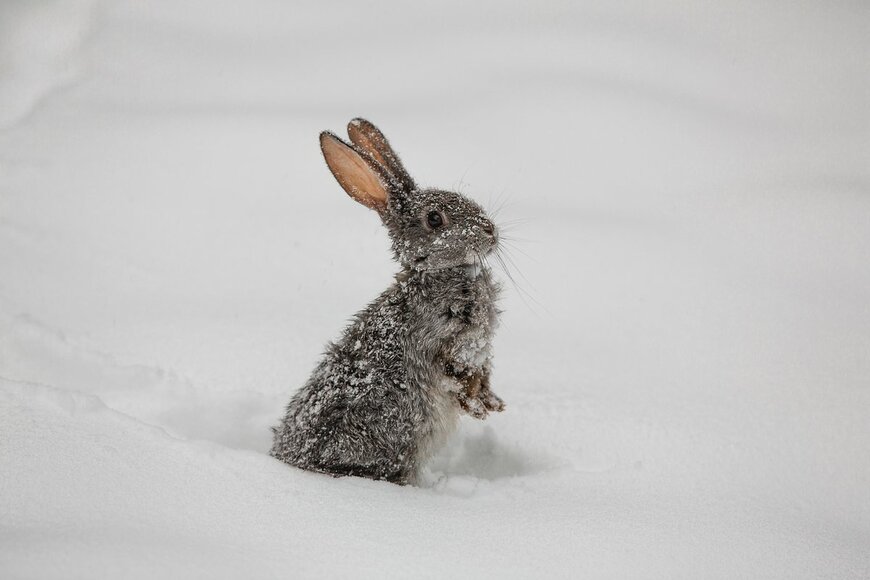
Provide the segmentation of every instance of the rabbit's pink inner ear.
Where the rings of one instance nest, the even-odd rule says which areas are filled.
[[[379,176],[360,155],[357,151],[329,132],[322,132],[320,139],[322,152],[329,168],[341,186],[352,198],[366,206],[379,212],[385,211],[387,204],[387,189]]]

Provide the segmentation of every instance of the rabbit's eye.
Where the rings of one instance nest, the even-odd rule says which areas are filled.
[[[428,213],[426,217],[426,223],[430,228],[435,229],[443,225],[444,223],[444,217],[439,211],[433,210]]]

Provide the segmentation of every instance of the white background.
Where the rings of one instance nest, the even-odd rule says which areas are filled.
[[[356,3],[176,0],[149,2],[0,2],[0,574],[5,578],[377,577],[868,578],[870,573],[870,14],[863,2],[731,3]],[[348,318],[387,287],[396,268],[377,217],[346,197],[325,168],[316,142],[319,130],[339,131],[356,115],[379,124],[421,184],[459,189],[494,210],[509,232],[516,284],[506,281],[503,323],[496,344],[494,387],[509,403],[505,413],[478,424],[468,417],[418,489],[304,473],[269,459],[270,427]]]

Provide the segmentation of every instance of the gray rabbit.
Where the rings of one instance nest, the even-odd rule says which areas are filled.
[[[353,475],[403,484],[416,483],[420,467],[437,451],[457,425],[461,411],[481,420],[490,412],[504,410],[504,402],[490,390],[491,342],[499,314],[496,304],[499,291],[484,258],[498,246],[498,230],[479,205],[455,192],[418,188],[381,132],[367,120],[355,119],[348,124],[349,144],[330,132],[320,133],[320,145],[328,167],[344,190],[354,199],[377,212],[388,230],[395,258],[402,266],[392,285],[364,310],[356,315],[338,342],[329,345],[324,356],[303,388],[292,397],[282,423],[275,428],[271,455],[291,465],[336,476]]]

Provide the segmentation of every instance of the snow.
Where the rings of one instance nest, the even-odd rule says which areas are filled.
[[[209,1],[53,1],[0,3],[0,572],[4,578],[237,577],[313,576],[420,577],[867,578],[870,574],[870,140],[870,12],[857,3],[742,4],[534,3],[349,4]],[[361,115],[380,125],[420,184],[458,188],[498,212],[516,267],[495,347],[493,387],[508,409],[482,423],[466,418],[419,488],[302,473],[269,458],[270,427],[347,320],[388,285],[395,268],[376,216],[348,200],[322,162],[316,136]]]

